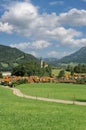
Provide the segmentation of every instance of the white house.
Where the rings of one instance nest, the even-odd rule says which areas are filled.
[[[11,72],[7,71],[8,72],[2,72],[2,75],[5,76],[11,76]]]

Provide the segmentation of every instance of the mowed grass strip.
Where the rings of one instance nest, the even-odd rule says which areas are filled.
[[[54,83],[35,83],[31,84],[23,84],[16,87],[21,90],[23,93],[28,95],[35,96],[50,98],[58,99],[69,100],[74,100],[79,101],[86,102],[86,85],[72,84],[56,83],[58,84]]]
[[[0,86],[0,129],[3,130],[86,130],[86,107],[84,106],[71,105],[67,105],[55,103],[41,101],[35,100],[31,100],[18,97],[15,95],[13,95],[11,90],[5,88],[1,88]]]

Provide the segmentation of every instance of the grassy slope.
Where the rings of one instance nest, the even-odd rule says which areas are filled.
[[[8,70],[12,70],[11,69],[19,64],[26,62],[37,61],[38,63],[38,59],[30,54],[27,54],[23,52],[16,48],[12,48],[8,46],[0,45],[0,70],[4,71]]]
[[[54,98],[63,99],[70,100],[74,100],[74,98],[79,101],[86,101],[86,87],[85,85],[69,84],[64,84],[64,83],[62,84],[58,83],[60,84],[50,83],[40,83],[38,84],[25,84],[17,86],[23,93],[30,95],[38,96],[43,97]]]
[[[72,105],[66,105],[53,103],[47,102],[30,100],[22,98],[20,98],[12,94],[11,90],[10,90],[3,88],[0,87],[0,129],[3,130],[86,130],[86,107],[82,106]]]

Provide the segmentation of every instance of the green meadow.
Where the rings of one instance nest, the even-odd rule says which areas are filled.
[[[52,75],[56,77],[57,77],[59,73],[62,69],[57,68],[53,68],[55,69],[52,69]],[[66,71],[65,70],[65,74],[70,74],[70,72]]]
[[[35,100],[31,100],[19,97],[18,97],[15,95],[13,95],[12,90],[8,89],[4,87],[0,87],[0,129],[3,130],[86,130],[86,106],[70,105],[55,103],[48,102]],[[34,84],[33,88],[36,89],[36,84]],[[17,87],[23,89],[22,85]],[[26,89],[28,85],[24,85],[24,87],[26,86],[25,90]],[[80,96],[83,97],[83,95]],[[40,87],[42,87],[41,85]]]
[[[69,100],[84,101],[86,102],[86,85],[77,84],[73,84],[57,83],[34,83],[30,84],[23,84],[16,87],[18,88],[24,93],[28,95],[35,96],[50,98],[59,99]]]
[[[26,99],[24,98],[18,97],[15,95],[13,95],[12,90],[8,89],[4,87],[0,87],[0,129],[3,130],[86,130],[86,106],[71,105],[56,103],[42,101]],[[31,94],[33,90],[37,95],[39,89],[43,90],[43,85],[45,89],[45,90],[51,92],[51,88],[53,87],[57,92],[57,90],[62,91],[61,85],[61,84],[58,84],[59,85],[59,89],[56,89],[55,86],[58,87],[57,84],[24,84],[25,85],[20,85],[16,87],[20,89],[24,92],[28,94]],[[86,92],[85,86],[76,85],[75,91],[78,90],[77,93],[81,91],[81,93],[85,91]],[[67,86],[66,85],[68,84],[63,84],[62,85],[64,89],[65,90]],[[80,98],[83,97],[84,99],[84,93],[83,95],[81,94]],[[72,86],[72,89],[70,90],[74,89],[74,86],[72,84],[70,87]],[[69,92],[69,89],[67,88],[67,89]],[[80,88],[82,87],[83,89]],[[33,89],[34,87],[34,91]],[[59,90],[60,88],[61,90]],[[38,96],[40,96],[39,94]],[[30,92],[27,92],[28,91]],[[42,95],[42,92],[41,93]],[[58,96],[57,97],[58,99]]]
[[[52,75],[57,76],[58,76],[58,75],[61,70],[61,69],[54,68],[56,69],[52,69]]]

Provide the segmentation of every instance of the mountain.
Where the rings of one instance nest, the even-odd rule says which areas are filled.
[[[58,59],[58,63],[72,63],[70,62],[77,63],[86,63],[86,46],[84,47],[83,47],[74,53],[68,56],[66,56],[62,58],[59,60]]]
[[[49,63],[54,66],[57,66],[63,64],[77,63],[79,63],[86,64],[86,46],[84,47],[83,47],[74,53],[64,57],[58,60],[59,59],[54,59],[54,61],[52,60],[49,62],[47,59],[48,63]]]
[[[32,54],[27,54],[23,52],[16,48],[12,48],[8,46],[0,45],[0,71],[11,70],[12,68],[13,67],[14,67],[21,63],[26,62],[37,61],[38,63],[38,59],[31,55]]]

